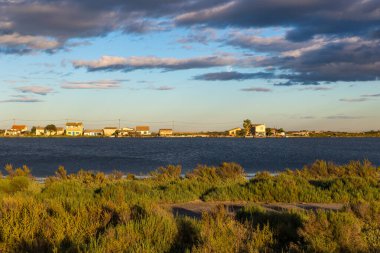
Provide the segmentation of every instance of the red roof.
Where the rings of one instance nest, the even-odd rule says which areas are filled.
[[[11,129],[13,130],[22,131],[26,130],[27,128],[27,126],[25,125],[13,125]]]
[[[142,131],[149,131],[150,130],[149,126],[136,126],[136,130],[137,132]]]

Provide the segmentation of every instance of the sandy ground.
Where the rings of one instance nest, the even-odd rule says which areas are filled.
[[[216,202],[204,202],[200,200],[195,201],[176,204],[172,204],[164,205],[164,207],[172,211],[173,214],[177,216],[187,216],[195,218],[201,218],[202,212],[210,212],[214,209],[219,206],[224,206],[228,211],[232,215],[233,215],[240,210],[245,206],[250,205],[248,206],[256,205],[263,208],[268,211],[277,212],[287,211],[292,209],[305,210],[315,210],[319,209],[328,210],[333,210],[337,211],[343,208],[344,204],[334,203],[261,203],[245,202],[241,201],[237,202],[224,201]]]

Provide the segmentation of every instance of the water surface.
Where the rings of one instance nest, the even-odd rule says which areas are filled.
[[[193,169],[197,164],[217,165],[224,161],[236,162],[242,165],[249,174],[262,170],[268,170],[272,172],[280,171],[286,168],[300,168],[304,165],[311,163],[317,159],[323,159],[341,164],[353,160],[368,159],[380,167],[380,138],[295,138],[271,139],[201,138],[88,138],[0,138],[0,166],[10,163],[15,166],[28,165],[32,170],[33,175],[41,177],[53,175],[58,166],[63,165],[70,172],[77,171],[82,168],[88,170],[96,170],[108,173],[114,170],[119,170],[142,175],[159,167],[170,164],[179,164],[183,166],[183,172]]]

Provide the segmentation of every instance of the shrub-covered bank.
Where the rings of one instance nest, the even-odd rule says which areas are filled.
[[[218,167],[199,166],[181,178],[181,167],[172,165],[157,169],[146,179],[137,179],[132,175],[123,176],[119,171],[109,175],[85,171],[68,175],[63,167],[58,169],[55,176],[48,178],[44,184],[37,183],[33,178],[28,167],[14,168],[10,165],[5,166],[6,176],[0,179],[0,252],[380,252],[380,170],[367,161],[353,161],[343,166],[323,161],[318,161],[299,170],[286,171],[275,176],[263,171],[248,181],[242,167],[233,163],[224,163]],[[232,217],[222,206],[203,215],[201,220],[189,217],[176,217],[162,204],[185,202],[199,199],[206,201],[224,200],[252,202]],[[253,202],[314,202],[326,203],[335,202],[344,203],[345,207],[341,211],[311,210],[275,212],[258,208]]]

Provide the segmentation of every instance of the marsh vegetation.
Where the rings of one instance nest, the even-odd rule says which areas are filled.
[[[0,252],[7,252],[380,252],[380,168],[375,167],[368,161],[354,161],[344,165],[338,165],[324,161],[317,161],[299,170],[290,170],[274,175],[267,172],[261,172],[251,179],[247,179],[243,167],[234,163],[224,163],[216,167],[199,165],[185,176],[181,176],[181,167],[172,165],[159,168],[151,173],[149,178],[138,179],[133,175],[124,175],[118,171],[107,175],[101,172],[81,171],[70,175],[61,166],[54,176],[47,178],[43,184],[36,182],[28,167],[14,168],[10,165],[5,166],[5,175],[0,181]],[[224,201],[246,201],[245,207],[232,215],[222,205],[204,214],[200,219],[173,214],[167,204],[188,202],[195,200],[207,202]],[[339,211],[325,209],[269,211],[254,204],[259,202],[274,203],[278,202],[295,203],[341,203],[345,206]]]

